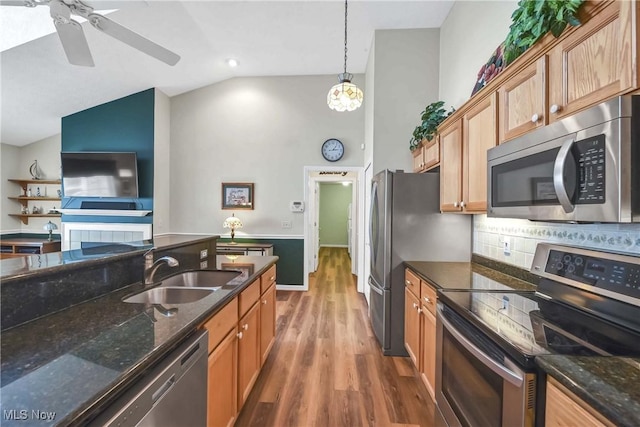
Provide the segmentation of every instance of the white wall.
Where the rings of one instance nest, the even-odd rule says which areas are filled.
[[[412,157],[409,150],[409,143],[413,130],[420,122],[420,114],[428,104],[438,100],[439,40],[439,29],[413,29],[409,30],[376,30],[375,35],[374,89],[373,122],[373,174],[384,169],[402,169],[408,171],[412,170]]]
[[[332,111],[326,106],[326,94],[337,78],[328,75],[280,77],[235,78],[171,98],[171,231],[179,233],[211,233],[228,235],[228,230],[223,229],[222,222],[233,212],[243,220],[244,227],[236,236],[303,236],[303,215],[291,213],[289,209],[290,200],[304,200],[304,165],[361,166],[363,162],[363,153],[359,146],[364,142],[364,109],[343,113]],[[255,184],[255,210],[221,210],[221,182],[251,182]],[[345,145],[345,156],[338,163],[330,163],[321,158],[320,147],[327,138],[339,138]],[[292,229],[281,229],[282,220],[292,221]],[[364,85],[364,76],[358,75],[353,79],[360,86]]]
[[[0,174],[2,192],[1,199],[2,213],[1,228],[0,232],[5,233],[14,232],[37,233],[45,233],[42,227],[50,218],[30,218],[27,226],[19,220],[8,216],[9,213],[19,213],[22,205],[16,201],[6,199],[7,197],[20,195],[21,191],[18,185],[7,182],[8,178],[25,179],[32,179],[29,169],[34,160],[38,161],[39,168],[43,174],[42,179],[60,179],[60,160],[61,138],[58,134],[22,147],[18,147],[2,144],[2,170]],[[45,212],[54,207],[60,208],[60,201],[33,201],[28,204],[31,210],[33,206],[42,207]],[[42,195],[46,194],[50,196],[57,197],[56,190],[61,187],[57,185],[33,185],[32,190],[35,195],[36,187],[40,187]],[[51,218],[52,222],[56,223],[58,230],[54,233],[59,233],[60,225],[60,218]]]
[[[166,234],[170,232],[170,189],[171,185],[170,154],[170,100],[168,96],[159,90],[155,89],[154,122],[154,186],[153,215],[153,231],[154,235]]]
[[[475,84],[478,71],[489,59],[494,50],[506,39],[511,23],[511,15],[517,6],[517,1],[495,0],[497,1],[456,1],[440,29],[440,68],[439,97],[448,106],[458,107],[468,100]]]
[[[551,242],[583,247],[630,253],[640,254],[640,224],[554,224],[515,219],[489,218],[484,215],[474,215],[473,253],[491,258],[527,269],[530,267],[536,244],[540,242]],[[457,1],[441,28],[440,61],[440,98],[446,102],[458,107],[469,99],[477,73],[495,49],[506,37],[511,20],[510,16],[518,3],[514,1]],[[503,243],[506,236],[510,240],[511,252],[508,256],[503,253]],[[473,36],[469,37],[469,28],[473,28]]]

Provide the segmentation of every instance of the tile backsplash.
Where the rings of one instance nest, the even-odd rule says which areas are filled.
[[[528,270],[531,265],[537,244],[543,242],[563,244],[567,245],[640,255],[640,224],[574,224],[535,222],[517,219],[495,218],[489,218],[485,215],[474,215],[473,224],[473,252],[480,255],[520,267]],[[510,254],[504,255],[504,245],[505,237],[509,240]]]

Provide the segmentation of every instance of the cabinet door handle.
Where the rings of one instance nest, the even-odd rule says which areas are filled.
[[[533,114],[531,118],[531,122],[533,123],[537,123],[540,119],[539,115],[536,113],[537,114]]]
[[[413,303],[413,308],[416,309],[418,308],[418,304],[417,303]]]
[[[241,332],[240,331],[237,335],[238,339],[242,339],[243,337],[243,333]]]
[[[249,326],[248,324],[244,324],[242,327],[242,329],[246,331],[247,329],[248,331]]]
[[[412,281],[406,280],[405,279],[405,283],[407,286],[411,286],[412,283],[410,282]]]
[[[458,208],[457,207],[459,206],[458,202],[454,202],[453,206],[454,204],[454,207]]]
[[[550,113],[554,114],[560,111],[561,109],[560,105],[554,104],[550,107]]]
[[[420,308],[417,309],[418,314],[421,314],[422,313],[422,309]]]
[[[269,280],[270,281],[274,281],[275,280],[275,276],[271,276]]]
[[[426,303],[431,304],[433,304],[430,298],[426,297],[424,297],[424,301],[425,299]]]
[[[265,305],[267,304],[267,300],[265,299],[266,300],[262,300],[262,304]]]
[[[463,208],[465,207],[465,202],[463,201],[460,202],[460,207]]]

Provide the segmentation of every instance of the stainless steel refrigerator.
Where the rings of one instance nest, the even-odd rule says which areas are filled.
[[[469,261],[471,256],[471,240],[472,228],[471,215],[441,214],[439,210],[439,173],[407,173],[385,170],[372,177],[369,234],[370,232],[371,268],[369,280],[370,290],[370,302],[369,313],[373,329],[385,355],[396,356],[407,356],[404,346],[404,261]]]

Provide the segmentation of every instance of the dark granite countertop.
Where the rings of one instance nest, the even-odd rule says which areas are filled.
[[[220,237],[216,235],[192,235],[168,234],[153,237],[153,239],[136,242],[115,243],[103,242],[97,243],[92,247],[80,249],[4,259],[0,261],[0,280],[10,280],[14,278],[22,278],[29,275],[42,274],[47,274],[52,271],[58,271],[68,265],[74,265],[79,262],[88,263],[103,263],[138,252],[143,253],[153,247],[159,250],[163,250],[206,241]]]
[[[640,426],[640,358],[584,356],[545,355],[536,357],[535,361],[546,373],[554,378],[608,419],[618,426]]]
[[[179,308],[174,317],[165,317],[153,307],[145,308],[143,304],[122,303],[122,297],[143,290],[143,285],[138,283],[103,296],[3,332],[1,343],[1,396],[2,425],[39,426],[81,424],[108,406],[118,394],[134,382],[150,367],[194,332],[197,326],[217,311],[277,261],[278,257],[239,256],[233,260],[218,255],[216,268],[230,269],[232,263],[253,264],[253,273],[236,279],[240,284],[229,289],[223,288],[200,300],[192,303],[166,306]],[[32,411],[55,414],[53,419],[37,420]],[[171,238],[162,238],[163,244],[181,244]],[[26,419],[20,420],[21,411],[26,411]]]
[[[489,268],[475,262],[438,262],[406,261],[405,265],[418,275],[419,277],[440,289],[492,289],[523,290],[528,291],[537,289],[535,285],[531,283],[517,278],[512,275],[506,274],[493,268]]]

